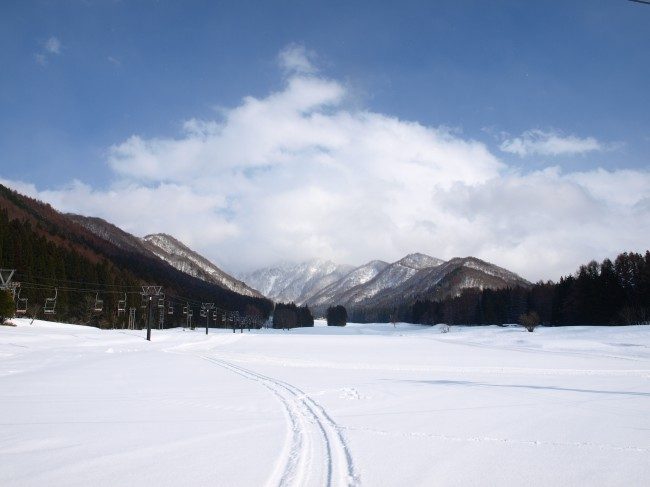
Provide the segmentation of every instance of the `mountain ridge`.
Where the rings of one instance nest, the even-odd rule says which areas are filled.
[[[277,292],[277,279],[285,279],[273,274],[278,272],[278,266],[259,270],[252,273],[257,279],[258,290],[272,299],[287,297],[298,304],[305,304],[317,315],[323,316],[327,308],[334,305],[344,305],[350,312],[360,308],[387,308],[424,299],[443,299],[447,297],[459,295],[463,289],[472,288],[482,289],[486,288],[499,289],[506,287],[529,287],[530,283],[511,271],[474,257],[456,257],[447,261],[421,253],[411,253],[392,263],[374,260],[352,269],[344,275],[315,292],[311,289],[301,289],[300,284],[309,281],[297,279],[288,279],[293,294],[289,296]],[[300,264],[285,265],[282,271],[290,274],[293,269],[311,267],[324,263],[331,268],[336,265],[330,261],[314,259]],[[275,287],[275,295],[265,294]],[[328,281],[335,276],[330,273]],[[287,286],[286,281],[282,281],[282,286]],[[243,276],[244,282],[249,277]]]

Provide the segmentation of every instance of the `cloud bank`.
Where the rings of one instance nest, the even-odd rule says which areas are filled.
[[[508,166],[480,142],[443,128],[428,126],[368,110],[350,108],[348,88],[342,82],[322,76],[311,62],[311,56],[301,46],[290,46],[278,56],[286,77],[283,89],[261,98],[247,97],[212,120],[189,119],[175,138],[145,138],[135,135],[111,147],[107,160],[115,175],[109,189],[96,189],[76,180],[64,188],[40,190],[28,185],[18,188],[63,210],[103,217],[138,235],[163,231],[172,234],[232,272],[283,261],[319,257],[358,265],[375,258],[394,260],[409,252],[420,251],[442,258],[473,255],[509,268],[529,279],[552,278],[574,271],[578,264],[625,250],[645,248],[650,230],[650,172],[637,170],[565,172],[555,165],[527,174]],[[501,148],[521,155],[566,153],[572,142],[553,135],[532,132]],[[599,143],[576,138],[572,153],[588,150]]]

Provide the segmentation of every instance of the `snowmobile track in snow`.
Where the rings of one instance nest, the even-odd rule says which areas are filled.
[[[331,486],[348,485],[353,486],[359,484],[358,477],[355,473],[349,447],[342,433],[342,428],[337,425],[322,407],[300,389],[288,383],[261,374],[217,358],[202,355],[199,357],[264,386],[277,398],[284,407],[289,427],[288,440],[277,466],[266,485],[273,486],[291,486],[324,485]]]

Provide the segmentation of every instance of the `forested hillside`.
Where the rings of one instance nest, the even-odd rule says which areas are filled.
[[[538,313],[541,323],[552,326],[565,325],[624,325],[650,323],[650,250],[644,254],[631,252],[620,254],[613,262],[606,258],[601,264],[594,261],[580,267],[574,275],[561,278],[558,283],[540,282],[530,287],[512,287],[501,289],[466,289],[458,296],[442,300],[418,300],[415,304],[405,303],[390,309],[365,309],[354,311],[352,321],[389,321],[393,315],[402,321],[425,324],[443,323],[454,324],[494,324],[517,323],[521,315],[532,312]]]
[[[141,320],[140,306],[141,302],[140,287],[145,284],[162,286],[168,303],[175,307],[166,309],[169,314],[167,322],[181,322],[183,304],[196,308],[196,316],[201,302],[212,302],[220,308],[239,311],[244,314],[248,311],[268,316],[273,306],[269,300],[244,296],[180,272],[162,260],[122,248],[94,234],[47,205],[19,194],[0,185],[0,267],[17,269],[13,280],[21,283],[20,298],[27,298],[30,313],[42,316],[45,299],[57,293],[56,319],[100,325],[110,325],[124,320],[124,316],[117,316],[117,303],[127,297],[127,307],[136,307]],[[102,301],[101,311],[94,311],[98,299]]]

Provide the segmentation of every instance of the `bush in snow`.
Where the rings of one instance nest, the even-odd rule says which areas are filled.
[[[534,310],[525,314],[522,314],[519,318],[519,322],[528,332],[533,332],[536,327],[540,324],[540,317]]]

